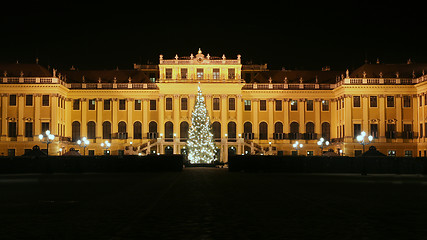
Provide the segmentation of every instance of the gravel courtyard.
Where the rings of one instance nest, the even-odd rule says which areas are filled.
[[[45,174],[0,175],[0,239],[223,239],[424,239],[427,235],[427,178],[419,175],[374,175],[362,176],[354,174],[296,174],[274,173],[230,173],[226,169],[204,168],[187,168],[180,172],[129,173]]]

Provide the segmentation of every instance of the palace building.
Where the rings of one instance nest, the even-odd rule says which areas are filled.
[[[355,156],[362,152],[363,147],[356,138],[363,131],[373,136],[372,145],[385,154],[396,156],[427,156],[427,85],[426,64],[408,62],[403,64],[365,64],[352,71],[332,71],[327,66],[319,71],[307,70],[269,70],[266,65],[243,65],[239,54],[236,58],[205,56],[200,49],[197,54],[183,57],[165,58],[161,54],[158,65],[136,65],[130,70],[59,70],[46,68],[38,64],[0,64],[1,123],[0,150],[1,155],[21,155],[36,144],[45,149],[47,145],[39,139],[39,134],[44,134],[48,129],[55,137],[49,147],[49,155],[60,155],[73,148],[83,151],[76,141],[85,137],[90,141],[85,150],[90,155],[110,154],[174,154],[185,153],[185,145],[191,123],[191,116],[199,84],[205,97],[220,161],[226,162],[229,154],[319,155],[328,148],[347,156]],[[331,143],[322,150],[317,143],[321,137]],[[298,150],[292,146],[297,141],[304,145]],[[105,146],[107,140],[112,146]]]

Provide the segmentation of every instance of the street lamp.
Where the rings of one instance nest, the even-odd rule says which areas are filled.
[[[83,154],[85,157],[85,149],[89,144],[90,143],[89,140],[88,141],[86,137],[81,138],[83,139],[77,141],[77,144],[80,146],[84,148],[84,154]]]
[[[301,142],[301,144],[297,141],[292,145],[293,147],[293,149],[294,147],[297,152],[297,156],[299,153],[298,151],[303,148],[303,144]]]
[[[49,156],[48,152],[49,148],[49,144],[53,142],[55,137],[53,134],[50,134],[50,130],[48,130],[45,132],[46,138],[46,140],[44,140],[45,136],[42,134],[41,134],[38,136],[40,141],[47,144],[47,156]]]
[[[317,143],[318,145],[321,149],[321,155],[323,155],[323,148],[329,146],[330,142],[329,144],[329,141],[325,141],[325,140],[322,136],[322,139],[321,137]]]
[[[111,142],[110,144],[108,140],[106,141],[105,142],[100,144],[101,146],[102,147],[106,150],[105,155],[109,155],[109,151],[108,150],[111,146]]]
[[[366,145],[370,144],[373,140],[373,136],[369,135],[367,138],[367,142],[366,139],[366,132],[362,131],[361,134],[356,137],[357,141],[363,146],[363,154],[365,151],[365,145]]]

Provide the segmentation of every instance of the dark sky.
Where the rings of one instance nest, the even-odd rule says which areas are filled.
[[[16,3],[0,14],[1,25],[0,46],[0,62],[34,62],[36,57],[40,59],[39,63],[59,68],[68,68],[73,65],[80,69],[111,69],[117,66],[122,69],[132,68],[134,62],[145,63],[149,60],[157,65],[159,54],[164,54],[166,58],[173,58],[177,52],[180,56],[195,54],[199,48],[213,56],[225,55],[235,59],[237,54],[241,54],[243,62],[266,63],[273,69],[319,69],[323,66],[329,65],[333,69],[339,70],[348,68],[353,69],[363,64],[365,59],[374,63],[378,57],[382,63],[395,63],[406,62],[409,57],[415,62],[427,62],[427,42],[425,36],[427,23],[422,2],[417,3],[391,1],[387,3],[372,3],[365,1],[341,4],[336,2],[327,3],[323,1],[316,3],[305,1],[298,3],[284,1],[270,2],[262,1],[239,4],[231,2],[207,1],[198,1],[186,6],[183,1],[170,3],[163,1],[149,4],[143,0],[136,4],[123,1],[82,4],[67,2],[52,5],[34,1],[30,3]]]

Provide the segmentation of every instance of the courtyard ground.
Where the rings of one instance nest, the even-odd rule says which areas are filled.
[[[425,239],[427,235],[427,178],[420,175],[373,175],[363,176],[355,174],[305,174],[229,172],[225,169],[205,168],[187,168],[180,172],[132,173],[43,174],[0,175],[0,239],[208,239]]]

